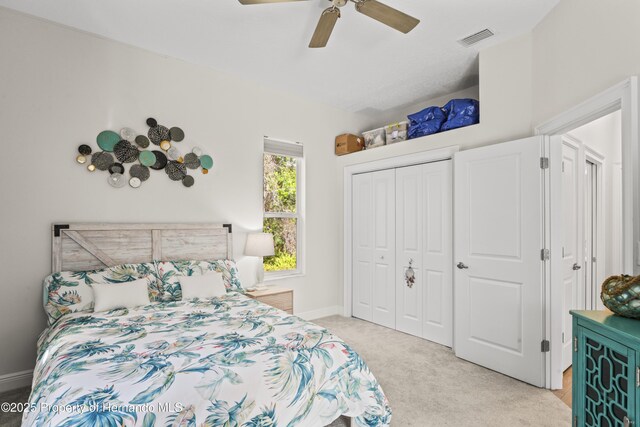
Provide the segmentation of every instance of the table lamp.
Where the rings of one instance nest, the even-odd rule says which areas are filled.
[[[271,256],[275,255],[274,242],[273,235],[269,233],[252,233],[247,236],[247,240],[245,248],[245,255],[258,257],[262,258],[266,256]],[[258,282],[256,286],[257,289],[265,289],[264,280],[264,266],[262,265],[258,272]]]

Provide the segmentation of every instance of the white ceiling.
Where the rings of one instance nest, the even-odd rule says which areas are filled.
[[[388,4],[420,19],[422,23],[407,36],[356,12],[352,3],[346,6],[326,49],[307,49],[308,44],[322,10],[331,4],[326,0],[312,0],[279,4],[243,6],[236,0],[0,0],[0,5],[156,52],[211,67],[350,111],[383,111],[413,102],[447,94],[477,84],[477,55],[479,49],[531,30],[560,0],[383,0]],[[463,48],[455,41],[485,28],[493,30],[496,36],[471,48]]]

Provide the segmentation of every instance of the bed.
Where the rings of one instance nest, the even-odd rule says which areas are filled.
[[[341,416],[349,416],[354,426],[388,426],[391,419],[391,410],[380,386],[360,356],[344,342],[323,328],[246,297],[236,280],[223,297],[209,299],[177,300],[170,286],[154,291],[159,295],[170,295],[145,306],[101,312],[66,310],[60,283],[51,284],[63,276],[53,274],[45,286],[45,306],[55,303],[55,309],[47,308],[53,324],[40,336],[32,393],[22,422],[26,426],[262,426],[325,426]],[[232,227],[219,225],[133,224],[123,225],[66,224],[53,227],[53,271],[72,271],[84,281],[89,276],[83,272],[109,267],[108,271],[140,271],[148,268],[160,272],[159,277],[169,276],[156,260],[170,253],[170,259],[190,259],[187,263],[171,263],[191,272],[195,267],[211,260],[232,258],[231,241]]]

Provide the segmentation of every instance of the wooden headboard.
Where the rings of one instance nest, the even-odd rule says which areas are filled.
[[[73,224],[52,224],[52,272],[92,270],[127,263],[140,263],[158,260],[168,261],[177,260],[196,260],[233,259],[232,240],[232,224],[191,224],[169,223],[161,224],[77,223]]]

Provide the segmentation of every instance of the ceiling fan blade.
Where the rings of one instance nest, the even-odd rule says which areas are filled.
[[[243,5],[244,5],[267,4],[272,3],[295,2],[293,1],[307,1],[305,0],[239,0],[239,2]]]
[[[337,21],[340,16],[340,10],[336,7],[331,7],[323,11],[313,36],[309,45],[310,48],[321,48],[326,46]]]
[[[397,30],[406,34],[415,28],[419,23],[421,21],[413,17],[375,0],[363,0],[356,3],[356,10],[361,13]]]

